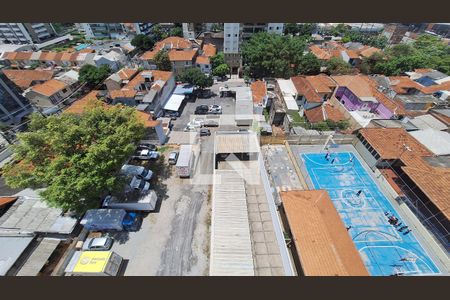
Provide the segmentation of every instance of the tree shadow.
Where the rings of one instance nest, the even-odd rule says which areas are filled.
[[[115,243],[123,244],[127,242],[129,239],[129,232],[127,231],[122,231],[118,232],[108,232],[107,235],[108,236],[112,238],[113,238]]]

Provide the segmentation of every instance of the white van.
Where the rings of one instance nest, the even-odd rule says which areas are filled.
[[[136,166],[134,165],[124,164],[119,172],[123,175],[130,176],[136,176],[146,180],[150,180],[152,178],[153,172],[141,166]]]

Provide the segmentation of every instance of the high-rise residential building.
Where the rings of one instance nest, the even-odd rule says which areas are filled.
[[[33,111],[32,107],[24,96],[22,96],[21,91],[16,85],[5,76],[0,69],[0,124],[8,125],[20,123],[23,117],[27,115]]]
[[[224,39],[223,50],[225,58],[226,63],[231,67],[233,74],[237,72],[240,66],[240,44],[244,41],[248,39],[254,34],[260,32],[267,32],[277,34],[282,34],[284,27],[284,23],[224,23]]]
[[[51,23],[0,23],[0,42],[6,43],[19,44],[24,44],[41,43],[52,38],[57,35]]]
[[[121,23],[80,23],[83,31],[88,39],[97,38],[117,38],[126,34],[125,26]]]

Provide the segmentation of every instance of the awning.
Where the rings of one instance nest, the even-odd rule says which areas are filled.
[[[186,96],[182,95],[173,94],[169,99],[165,105],[164,108],[166,110],[174,111],[178,111],[185,97]]]
[[[173,93],[176,94],[181,95],[192,94],[194,89],[192,85],[184,85],[180,84],[182,85],[177,85]]]

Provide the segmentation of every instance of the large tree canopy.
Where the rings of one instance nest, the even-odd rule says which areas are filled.
[[[142,50],[147,50],[152,49],[154,45],[154,41],[148,36],[143,34],[138,34],[131,40],[131,44],[136,47]]]
[[[223,77],[230,73],[230,69],[228,65],[226,64],[223,64],[219,65],[213,69],[213,74],[214,76]]]
[[[242,46],[242,54],[244,65],[248,65],[250,76],[255,78],[272,77],[280,77],[287,78],[293,75],[296,67],[301,61],[306,45],[305,38],[285,36],[263,32],[254,35],[246,42]]]
[[[101,83],[108,77],[111,72],[111,68],[107,65],[103,65],[99,67],[98,68],[92,65],[87,64],[81,67],[79,73],[79,78],[80,82],[83,82],[90,86],[94,87]]]
[[[200,69],[196,68],[190,68],[185,70],[180,74],[178,76],[178,80],[187,83],[194,85],[201,89],[212,86],[214,82],[213,78],[210,76],[205,75]]]
[[[450,46],[446,45],[437,37],[429,35],[422,35],[413,44],[398,44],[386,50],[386,58],[381,60],[379,56],[366,61],[365,68],[368,68],[370,73],[380,73],[389,76],[401,74],[408,71],[412,71],[417,68],[430,68],[435,69],[447,74],[450,74]]]
[[[306,53],[302,58],[297,68],[297,72],[298,74],[307,75],[316,75],[320,73],[321,65],[320,61],[319,60],[315,55],[311,53]]]
[[[327,69],[327,73],[331,75],[340,75],[353,74],[354,70],[351,65],[343,60],[343,59],[335,57],[332,57],[327,63],[326,65]]]
[[[158,70],[165,71],[171,71],[172,69],[172,64],[169,58],[168,52],[165,50],[160,50],[156,55],[155,54],[154,61],[158,69]]]
[[[8,185],[17,188],[47,188],[40,194],[49,205],[83,214],[87,209],[98,207],[101,199],[107,192],[123,189],[124,182],[118,174],[121,166],[129,157],[135,149],[135,145],[144,135],[144,125],[137,120],[135,109],[116,106],[105,108],[99,104],[92,104],[92,107],[80,115],[65,113],[59,116],[52,116],[45,118],[38,114],[32,114],[28,132],[18,134],[19,142],[14,148],[15,158],[19,163],[10,164],[4,167],[4,176]]]

